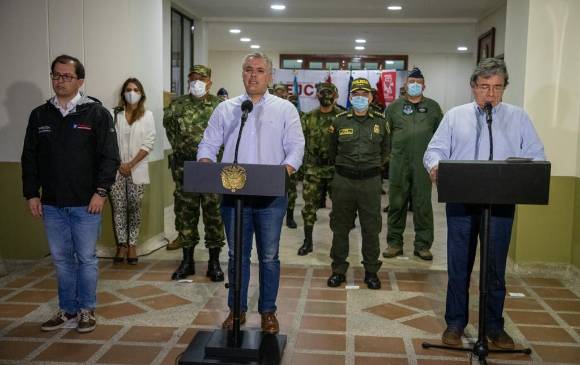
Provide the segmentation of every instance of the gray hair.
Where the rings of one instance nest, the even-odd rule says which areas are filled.
[[[267,67],[268,71],[271,73],[273,69],[273,66],[272,61],[266,54],[259,52],[255,52],[245,56],[242,65],[242,69],[243,71],[244,67],[250,58],[257,58],[265,60]]]
[[[471,87],[475,87],[476,84],[479,77],[486,79],[492,76],[496,75],[503,76],[504,80],[504,87],[508,85],[509,76],[505,62],[503,60],[496,58],[489,58],[481,60],[473,72],[470,79],[470,83]]]

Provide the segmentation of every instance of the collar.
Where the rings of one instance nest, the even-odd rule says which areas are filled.
[[[65,108],[62,108],[58,102],[56,95],[51,98],[50,100],[53,105],[58,109],[62,111],[69,112],[73,110],[76,106],[82,97],[80,91],[66,104]]]
[[[479,106],[475,101],[473,101],[473,105],[475,112],[481,114],[485,113],[484,109]],[[501,102],[496,105],[496,106],[492,108],[492,114],[494,115],[498,113],[501,110],[502,106],[502,102]]]
[[[254,105],[259,105],[271,98],[273,97],[272,94],[269,93],[267,89],[266,92],[260,97],[259,101]],[[248,92],[244,92],[244,93],[242,96],[242,102],[246,100],[251,100],[251,99],[247,93]]]

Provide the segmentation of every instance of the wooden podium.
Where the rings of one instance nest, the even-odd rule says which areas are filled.
[[[488,347],[486,329],[487,278],[491,208],[492,204],[530,204],[543,205],[548,204],[551,163],[546,161],[531,161],[527,159],[509,159],[505,161],[440,161],[438,171],[437,185],[439,202],[474,204],[479,204],[483,207],[480,246],[480,269],[478,339],[472,348],[466,348],[432,344],[424,342],[422,348],[437,348],[468,352],[477,356],[481,364],[487,364],[486,359],[489,353],[518,353],[531,354],[530,348],[509,350],[490,350]]]
[[[199,331],[183,354],[178,363],[180,365],[223,364],[252,364],[275,365],[280,364],[288,336],[277,334],[265,334],[259,329],[250,329],[240,330],[241,298],[241,273],[242,257],[241,253],[242,243],[242,219],[243,197],[248,196],[267,196],[276,197],[285,196],[288,183],[288,176],[284,165],[235,164],[231,163],[209,163],[186,161],[184,165],[184,181],[183,188],[185,192],[206,193],[214,193],[233,196],[235,204],[234,245],[234,256],[235,276],[234,283],[226,283],[226,288],[234,287],[234,303],[233,312],[234,322],[232,331],[222,329],[210,331]],[[228,178],[223,169],[232,166],[241,167],[245,172],[245,185],[240,188],[226,188]]]

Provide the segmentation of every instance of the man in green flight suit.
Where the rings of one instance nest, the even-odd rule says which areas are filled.
[[[288,203],[286,217],[286,225],[288,228],[295,229],[297,228],[297,224],[294,218],[294,213],[295,205],[297,197],[297,183],[299,179],[298,173],[291,175],[289,179],[288,192]],[[286,100],[289,100],[289,95],[287,85],[282,83],[278,83],[273,86],[273,95],[274,95]]]
[[[348,268],[349,233],[358,212],[361,227],[363,264],[365,269],[365,282],[369,289],[379,289],[381,285],[377,272],[381,266],[380,255],[379,234],[381,230],[381,166],[388,157],[389,129],[383,115],[369,110],[369,105],[372,101],[371,87],[367,79],[357,78],[351,83],[350,98],[352,110],[338,115],[330,128],[330,139],[329,158],[335,165],[335,172],[331,186],[331,196],[333,205],[330,223],[333,234],[332,246],[330,255],[332,260],[332,274],[327,281],[328,287],[339,287],[345,280],[345,274]]]
[[[302,212],[305,238],[303,244],[298,251],[298,255],[303,256],[313,251],[313,228],[316,221],[316,213],[320,206],[321,194],[328,191],[334,172],[334,166],[330,163],[328,151],[330,144],[330,138],[329,129],[336,116],[343,111],[335,106],[338,95],[337,87],[333,83],[324,82],[316,85],[318,99],[321,107],[303,115],[303,128],[305,140],[305,148],[303,169],[304,173],[303,193],[304,205]]]
[[[419,68],[414,68],[409,74],[405,83],[406,95],[389,105],[385,114],[391,131],[391,151],[389,175],[389,200],[387,238],[388,247],[383,253],[384,258],[392,258],[403,254],[403,233],[405,229],[409,199],[412,200],[413,219],[415,228],[414,255],[424,260],[433,260],[430,250],[434,239],[433,216],[431,197],[432,184],[422,162],[425,151],[443,116],[440,106],[436,101],[423,96],[425,85],[424,77]]]
[[[164,111],[163,123],[169,141],[172,147],[172,152],[169,156],[173,179],[175,183],[174,199],[175,227],[179,234],[177,239],[170,244],[174,246],[181,246],[183,251],[183,260],[177,269],[172,275],[172,280],[179,280],[195,274],[195,268],[193,256],[194,248],[199,242],[200,238],[197,226],[199,221],[200,206],[203,212],[203,219],[205,230],[205,244],[209,251],[208,268],[206,274],[211,280],[216,282],[224,280],[224,274],[220,266],[219,255],[225,240],[224,229],[220,212],[220,197],[216,194],[203,194],[183,192],[183,171],[184,161],[196,161],[197,147],[201,140],[211,114],[221,100],[208,92],[211,86],[211,69],[202,65],[195,65],[190,69],[189,80],[189,93],[174,100]]]

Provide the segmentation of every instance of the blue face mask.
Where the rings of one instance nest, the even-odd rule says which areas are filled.
[[[351,99],[351,104],[354,110],[360,112],[364,111],[368,108],[369,102],[368,97],[364,96],[352,96]]]
[[[421,84],[417,83],[409,83],[407,86],[407,91],[408,95],[413,97],[421,95],[422,91],[423,88]]]

